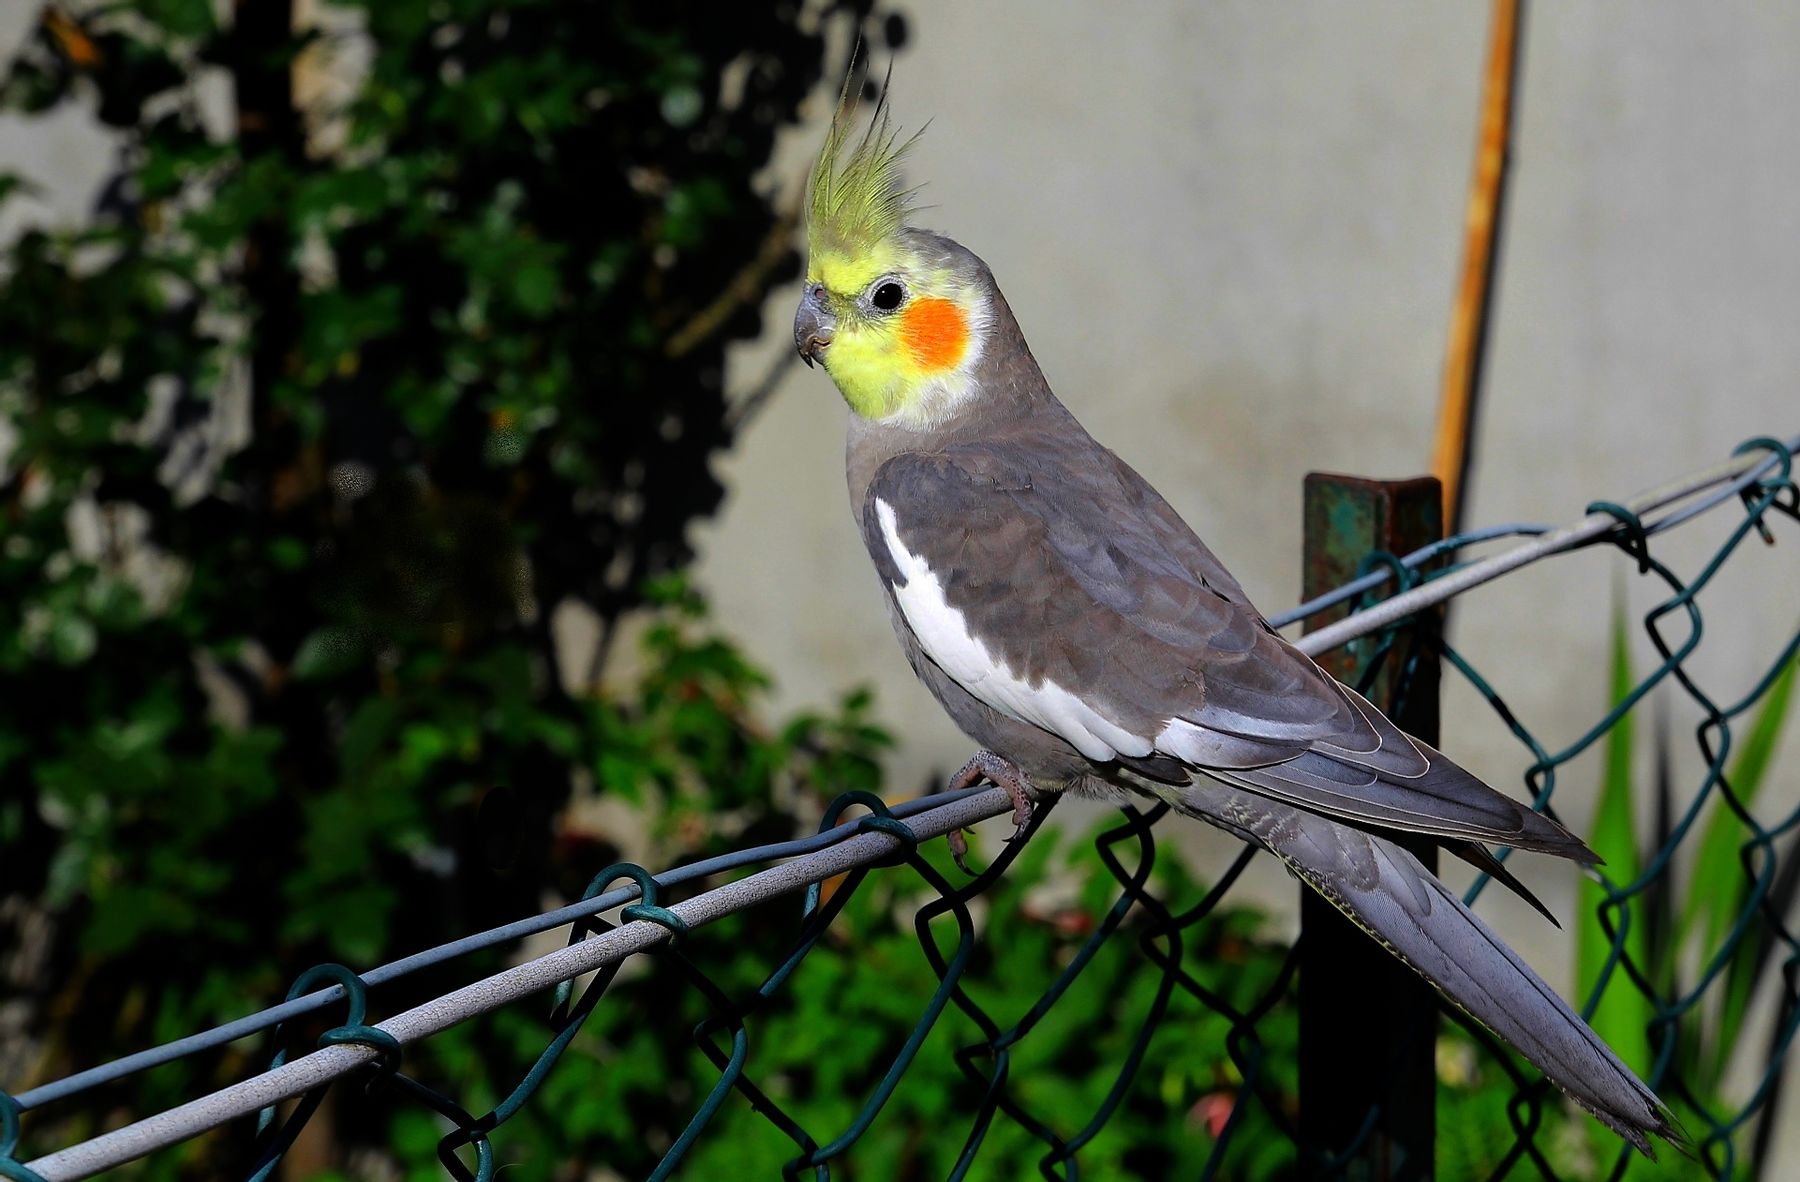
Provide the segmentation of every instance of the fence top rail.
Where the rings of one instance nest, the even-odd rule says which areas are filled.
[[[1608,538],[1633,520],[1647,536],[1673,528],[1739,496],[1776,468],[1785,476],[1800,443],[1800,435],[1789,440],[1759,439],[1744,445],[1731,458],[1558,528],[1514,523],[1465,533],[1406,555],[1401,564],[1411,569],[1458,547],[1524,534],[1532,540],[1451,571],[1297,640],[1297,646],[1312,656],[1328,651],[1531,563]],[[339,1078],[379,1056],[370,1046],[345,1044],[322,1048],[285,1065],[76,1145],[23,1164],[48,1182],[88,1177]],[[870,865],[892,854],[900,838],[847,826],[802,839],[742,850],[656,874],[657,885],[672,886],[780,859],[793,859],[695,895],[670,909],[692,928],[852,869]],[[613,965],[666,939],[669,930],[641,918],[486,978],[375,1024],[404,1045],[586,972]],[[205,1031],[10,1097],[18,1111],[36,1108],[119,1078],[268,1029],[342,1000],[344,988],[334,985]],[[449,959],[592,917],[640,897],[637,886],[629,886],[396,960],[362,975],[365,985],[381,984]],[[896,804],[891,811],[921,839],[939,836],[1006,812],[1012,805],[999,789],[969,789]],[[1391,573],[1384,568],[1271,620],[1279,628],[1380,585]]]
[[[1596,509],[1579,520],[1554,529],[1522,525],[1501,526],[1500,531],[1541,533],[1530,541],[1375,604],[1368,609],[1305,636],[1297,644],[1311,655],[1328,651],[1531,563],[1594,542],[1621,528],[1621,517],[1613,512]],[[1651,536],[1683,523],[1743,492],[1773,467],[1786,467],[1800,448],[1800,435],[1786,441],[1758,440],[1739,449],[1730,459],[1640,494],[1622,503],[1623,510],[1640,519],[1660,509],[1682,505],[1656,521],[1642,521],[1644,536]],[[1280,627],[1384,582],[1391,574],[1384,568],[1271,621]],[[1460,539],[1451,539],[1415,552],[1419,563],[1454,546]],[[1714,495],[1692,504],[1681,505],[1712,489]],[[1405,563],[1417,566],[1410,554]]]

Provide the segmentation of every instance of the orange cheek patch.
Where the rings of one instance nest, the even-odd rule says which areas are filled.
[[[953,302],[942,298],[929,297],[915,300],[902,315],[900,323],[901,337],[915,364],[927,371],[937,371],[949,368],[961,361],[968,344],[968,326],[961,312]]]

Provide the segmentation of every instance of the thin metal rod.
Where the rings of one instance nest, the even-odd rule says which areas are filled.
[[[1552,526],[1514,522],[1454,535],[1418,548],[1401,557],[1400,564],[1408,569],[1415,569],[1439,555],[1503,537],[1538,536],[1551,532]],[[1269,617],[1270,624],[1278,630],[1299,622],[1334,605],[1379,587],[1393,577],[1390,567],[1383,565],[1374,570],[1304,602],[1296,607]]]
[[[376,1059],[377,1051],[364,1045],[341,1044],[325,1047],[268,1072],[26,1164],[48,1182],[67,1182],[92,1176],[334,1080]],[[471,984],[375,1024],[405,1045],[660,944],[670,936],[667,928],[638,919]],[[702,893],[670,908],[692,929],[728,915],[886,857],[902,844],[899,838],[870,831],[833,846]],[[1003,791],[991,788],[915,816],[907,824],[921,841],[979,822],[1013,807]]]
[[[1571,524],[1381,602],[1360,613],[1306,635],[1297,642],[1299,649],[1315,656],[1539,560],[1588,543],[1619,527],[1619,520],[1607,513],[1593,513]],[[1622,504],[1638,516],[1685,499],[1718,484],[1731,481],[1776,462],[1767,452],[1748,453],[1651,490]],[[1800,449],[1800,436],[1787,443],[1790,451]]]
[[[1442,484],[1445,531],[1458,533],[1467,499],[1464,495],[1472,454],[1471,441],[1480,404],[1483,362],[1494,311],[1493,296],[1508,194],[1515,102],[1521,52],[1524,0],[1493,0],[1488,55],[1483,77],[1476,153],[1466,206],[1462,268],[1450,320],[1431,469]]]
[[[343,987],[334,985],[179,1039],[132,1054],[17,1094],[13,1099],[26,1112],[126,1076],[246,1037],[342,1001]],[[374,987],[461,956],[564,926],[637,899],[636,887],[620,887],[597,896],[438,945],[379,966],[359,975],[366,986]],[[670,887],[738,869],[804,855],[848,839],[848,829],[841,828],[805,838],[733,851],[655,874],[654,881],[661,887]],[[901,820],[982,790],[972,789],[893,804],[889,810]]]

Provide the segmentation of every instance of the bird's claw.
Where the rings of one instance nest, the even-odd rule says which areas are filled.
[[[945,836],[954,861],[958,868],[967,875],[972,877],[977,873],[968,867],[966,860],[969,850],[969,845],[965,830],[958,828],[949,831]]]
[[[1015,841],[1023,834],[1033,815],[1032,795],[1034,790],[1027,776],[1015,765],[989,751],[983,750],[977,752],[949,782],[946,791],[955,791],[969,787],[984,779],[1005,791],[1013,806],[1014,833],[1006,840]],[[967,838],[960,829],[949,832],[947,839],[955,862],[964,872],[972,874],[965,861],[968,850]]]

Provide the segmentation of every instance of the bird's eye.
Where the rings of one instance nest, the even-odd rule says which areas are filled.
[[[905,289],[900,283],[890,280],[879,283],[870,296],[871,305],[876,309],[882,311],[892,311],[898,308],[905,298]]]

